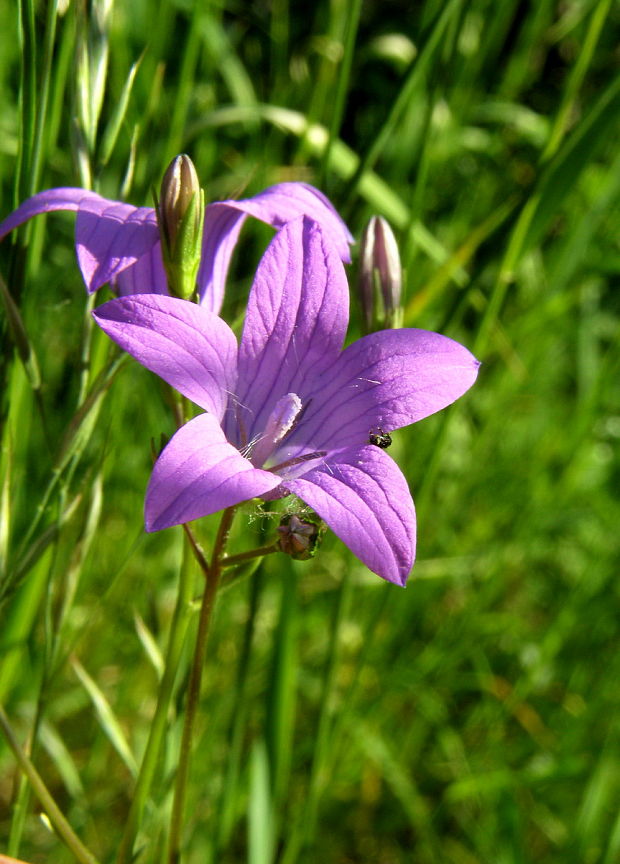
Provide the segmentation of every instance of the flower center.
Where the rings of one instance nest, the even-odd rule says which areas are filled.
[[[269,417],[262,435],[255,443],[249,456],[250,460],[255,467],[262,467],[268,459],[280,445],[285,437],[293,428],[302,410],[302,401],[295,393],[289,393],[279,399]]]

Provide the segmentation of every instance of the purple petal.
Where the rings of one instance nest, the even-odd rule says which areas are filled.
[[[85,189],[68,187],[47,190],[36,194],[25,201],[0,224],[0,239],[15,228],[37,215],[48,212],[62,210],[77,211],[89,198],[93,207],[98,202],[106,201],[99,196]]]
[[[92,313],[101,328],[126,351],[131,354],[144,366],[157,374],[185,396],[221,420],[227,404],[228,396],[235,388],[237,344],[234,334],[223,320],[192,303],[180,299],[150,294],[143,294],[108,301]]]
[[[84,189],[67,187],[47,190],[29,198],[0,224],[0,239],[13,229],[36,215],[48,212],[62,210],[77,211],[76,230],[76,251],[79,265],[89,292],[93,292],[144,256],[158,242],[158,232],[154,210],[150,208],[137,208],[131,205],[108,200],[97,194]]]
[[[200,305],[217,315],[221,311],[224,296],[226,280],[231,258],[246,216],[242,213],[223,204],[212,204],[207,206],[205,213],[201,262],[197,278]]]
[[[479,363],[466,348],[445,336],[423,330],[403,329],[373,333],[348,346],[333,366],[317,378],[311,403],[300,426],[289,438],[290,445],[302,437],[314,448],[319,449],[360,444],[368,440],[368,433],[379,426],[387,432],[416,422],[442,409],[460,397],[476,380]]]
[[[343,266],[336,252],[318,225],[304,217],[290,223],[275,236],[260,263],[250,295],[239,355],[239,373],[237,393],[243,414],[238,417],[250,440],[263,429],[278,399],[285,393],[295,393],[303,397],[306,377],[313,381],[322,370],[333,364],[341,349],[348,321],[348,287]]]
[[[333,456],[319,468],[313,469],[300,478],[285,483],[286,487],[316,511],[334,532],[369,569],[388,581],[404,586],[414,561],[416,524],[414,506],[405,478],[396,464],[385,452],[376,447],[368,446],[359,448],[348,448]]]
[[[87,286],[90,292],[94,292],[151,251],[158,241],[159,235],[154,209],[145,207],[137,208],[130,205],[101,198],[97,201],[87,200],[80,205],[76,222],[76,246],[78,261]]]
[[[201,304],[210,310],[219,313],[222,304],[226,278],[232,254],[245,218],[250,215],[279,229],[289,222],[304,215],[319,223],[332,240],[342,261],[350,262],[349,244],[353,242],[353,238],[331,203],[321,192],[308,184],[289,182],[272,186],[252,198],[237,201],[231,200],[213,203],[207,207],[205,218],[202,261],[198,277],[198,282]]]
[[[146,493],[145,510],[146,530],[150,532],[190,521],[264,494],[278,486],[281,480],[277,475],[256,468],[227,441],[221,428],[211,414],[201,414],[184,425],[172,438],[156,462]]]
[[[133,265],[119,273],[115,280],[115,286],[119,296],[128,296],[145,293],[151,293],[163,295],[169,295],[167,278],[162,261],[161,247],[159,240],[149,252],[144,255]]]

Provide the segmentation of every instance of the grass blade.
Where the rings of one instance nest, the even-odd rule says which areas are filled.
[[[98,174],[105,168],[109,161],[115,147],[121,127],[125,119],[136,75],[142,61],[144,55],[142,55],[131,67],[119,99],[102,137],[102,142],[100,147],[98,167]]]
[[[137,763],[122,729],[121,725],[107,699],[97,684],[86,671],[77,658],[73,657],[70,662],[80,682],[88,694],[91,700],[102,729],[112,745],[134,778],[138,772]]]
[[[248,822],[248,864],[271,864],[273,859],[274,835],[271,794],[271,782],[269,774],[269,763],[265,742],[261,740],[253,743],[250,764],[250,788]]]

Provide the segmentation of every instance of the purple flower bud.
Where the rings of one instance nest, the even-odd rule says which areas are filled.
[[[176,157],[170,164],[164,176],[161,187],[161,197],[157,207],[157,215],[161,240],[163,262],[166,270],[170,291],[173,295],[186,299],[190,298],[196,289],[196,279],[201,257],[204,214],[204,194],[200,187],[197,174],[192,161],[187,155],[183,154]]]
[[[402,284],[402,271],[397,243],[389,223],[382,216],[372,216],[363,233],[361,241],[359,279],[359,289],[364,317],[366,332],[401,326],[402,308],[400,304]]]
[[[303,520],[297,515],[291,514],[283,517],[277,530],[279,534],[279,545],[281,550],[296,560],[307,560],[313,557],[317,550],[324,531],[324,524],[319,521],[312,521],[307,518]]]

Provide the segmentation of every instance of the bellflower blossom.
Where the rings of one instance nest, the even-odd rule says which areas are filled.
[[[121,296],[143,293],[169,294],[163,261],[155,208],[135,206],[107,199],[89,190],[66,187],[43,191],[26,200],[0,224],[0,240],[8,233],[34,216],[51,211],[66,210],[77,212],[75,239],[78,263],[89,293],[93,293],[108,282],[112,282]],[[217,314],[221,310],[228,267],[244,221],[250,215],[278,229],[293,219],[306,215],[322,225],[333,238],[340,257],[344,262],[350,262],[349,245],[354,240],[342,220],[326,197],[311,185],[297,182],[286,182],[269,187],[252,198],[217,202],[208,205],[205,210],[201,263],[197,279],[199,302],[205,308]]]
[[[382,435],[426,417],[454,401],[474,383],[479,364],[466,348],[446,337],[417,329],[386,330],[367,335],[342,350],[348,322],[348,286],[338,250],[323,227],[304,217],[289,223],[273,239],[258,268],[251,291],[240,345],[228,324],[205,309],[181,299],[141,294],[109,301],[92,313],[105,332],[141,363],[205,410],[177,430],[155,463],[145,498],[146,531],[154,531],[202,517],[255,497],[274,499],[292,492],[313,509],[367,567],[388,581],[404,585],[414,560],[415,511],[405,477],[385,449],[369,443],[369,436],[380,429]]]

